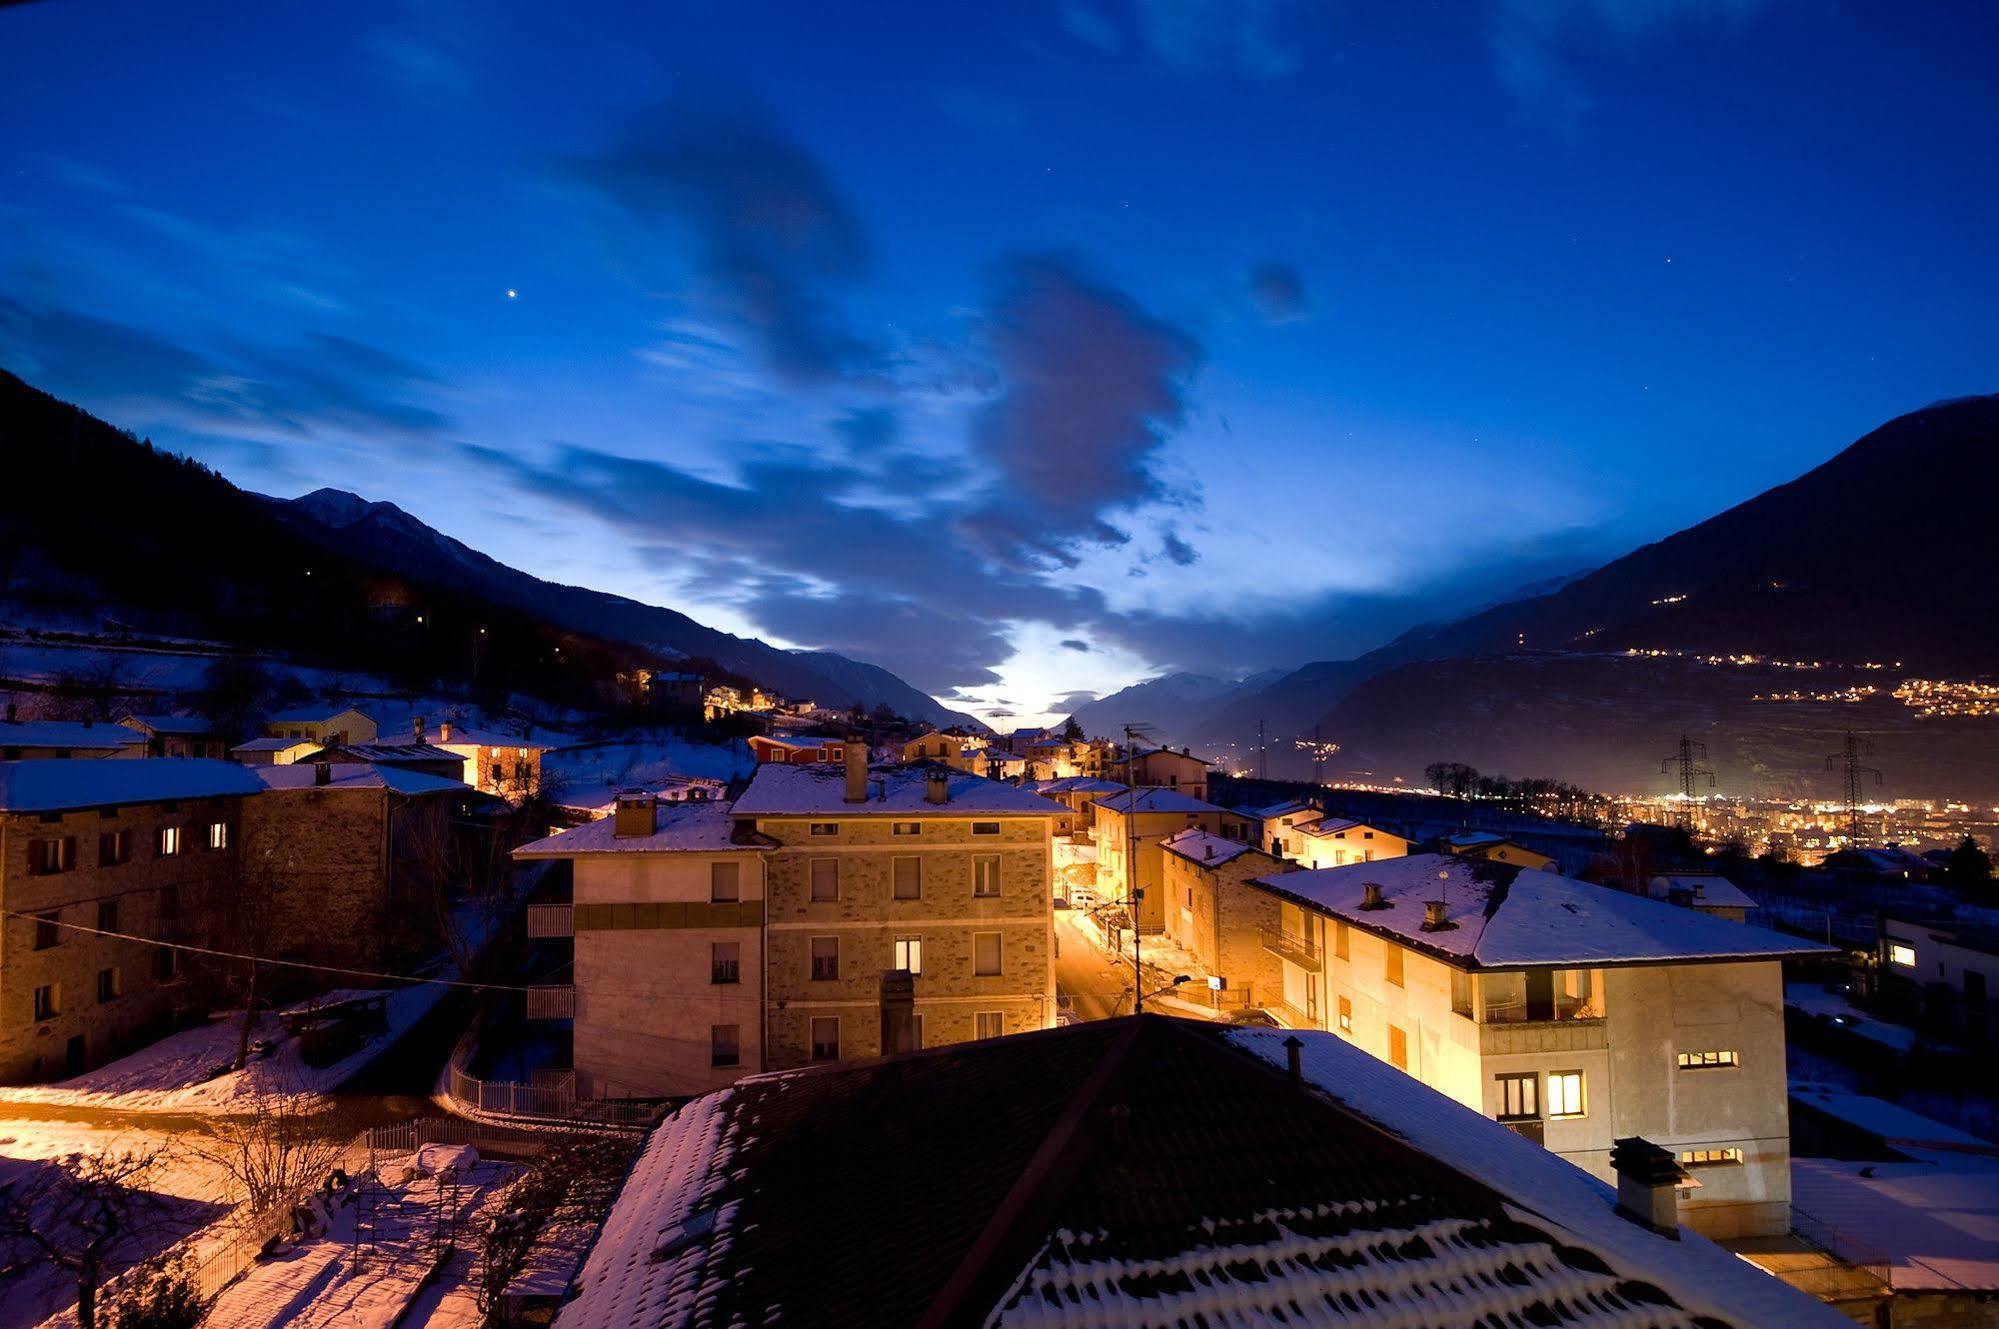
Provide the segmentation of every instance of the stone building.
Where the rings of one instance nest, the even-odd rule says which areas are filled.
[[[1421,853],[1376,863],[1261,877],[1251,884],[1279,902],[1279,928],[1264,943],[1282,963],[1282,998],[1268,1010],[1293,1027],[1327,1030],[1608,1180],[1614,1141],[1640,1135],[1670,1150],[1699,1183],[1684,1209],[1690,1225],[1715,1238],[1784,1233],[1789,1223],[1789,1153],[1781,961],[1828,953],[1824,947],[1626,893],[1511,864]]]
[[[226,756],[225,743],[209,721],[200,718],[157,714],[131,714],[120,720],[119,724],[141,735],[145,740],[145,755],[156,757],[220,758]]]
[[[1058,835],[1070,835],[1093,831],[1095,823],[1095,804],[1103,799],[1126,793],[1126,787],[1113,781],[1086,775],[1040,781],[1032,786],[1034,792],[1062,805],[1069,814],[1057,819],[1054,832]]]
[[[1166,788],[1140,788],[1094,801],[1094,835],[1098,856],[1097,897],[1108,902],[1136,902],[1136,926],[1141,933],[1159,933],[1165,926],[1164,892],[1159,889],[1164,874],[1161,842],[1170,835],[1192,829],[1247,843],[1255,841],[1256,823],[1251,819],[1208,803],[1183,792]]]
[[[1133,750],[1116,763],[1116,777],[1136,788],[1153,787],[1171,789],[1197,799],[1206,799],[1210,762],[1194,756],[1186,749],[1162,748]]]
[[[320,747],[372,743],[378,739],[378,724],[370,715],[356,708],[343,708],[336,710],[316,709],[291,712],[272,717],[265,723],[265,736],[273,738],[283,738],[310,742]]]
[[[1217,1001],[1228,1006],[1262,1006],[1283,1000],[1283,963],[1268,944],[1280,927],[1281,904],[1272,894],[1249,885],[1253,880],[1294,870],[1293,866],[1248,844],[1192,828],[1162,840],[1165,936],[1196,957],[1208,975],[1224,979],[1226,997]]]
[[[231,763],[197,758],[86,762],[51,759],[0,763],[0,988],[0,1080],[12,1082],[70,1076],[121,1054],[158,1033],[191,1005],[182,954],[135,939],[188,940],[198,901],[234,889],[240,878],[244,813],[264,787],[253,772]]]

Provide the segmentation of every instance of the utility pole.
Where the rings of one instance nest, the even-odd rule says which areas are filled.
[[[1258,724],[1258,741],[1257,745],[1258,771],[1258,780],[1267,780],[1267,751],[1265,735],[1265,721],[1259,717]]]
[[[1691,828],[1693,821],[1693,804],[1703,779],[1707,788],[1713,788],[1715,784],[1714,772],[1700,764],[1707,756],[1707,749],[1704,743],[1682,733],[1675,754],[1662,759],[1661,773],[1676,773],[1678,788],[1683,800],[1678,823],[1685,828]]]
[[[1856,841],[1860,840],[1862,792],[1870,775],[1877,786],[1883,783],[1882,771],[1864,764],[1864,759],[1872,755],[1873,747],[1871,741],[1850,731],[1845,732],[1841,751],[1826,756],[1826,769],[1841,771],[1849,836]]]
[[[1142,891],[1138,883],[1138,866],[1136,856],[1136,806],[1137,790],[1132,781],[1133,766],[1131,754],[1135,752],[1137,733],[1135,726],[1125,725],[1124,732],[1127,746],[1126,783],[1126,850],[1125,854],[1127,915],[1132,929],[1134,977],[1133,981],[1134,1015],[1141,1014],[1144,995],[1140,950],[1139,907]]]

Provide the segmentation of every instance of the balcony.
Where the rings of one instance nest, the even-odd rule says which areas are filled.
[[[550,904],[531,904],[527,906],[526,928],[528,938],[568,938],[573,936],[574,909],[570,903],[554,903]]]
[[[1323,969],[1323,952],[1308,935],[1270,929],[1260,929],[1262,947],[1305,971],[1317,973]]]
[[[529,987],[526,994],[526,1017],[530,1020],[560,1020],[573,1019],[575,1014],[575,988],[569,985]]]
[[[1604,1019],[1571,1019],[1479,1024],[1478,1028],[1480,1052],[1485,1056],[1546,1052],[1574,1052],[1607,1049],[1607,1025]]]

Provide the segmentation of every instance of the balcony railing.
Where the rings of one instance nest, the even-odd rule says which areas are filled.
[[[531,1020],[560,1020],[575,1018],[575,989],[571,985],[529,987],[526,996],[526,1017]]]
[[[1323,967],[1323,952],[1308,935],[1273,929],[1261,929],[1261,937],[1263,948],[1306,971],[1319,972]]]
[[[550,904],[530,904],[527,908],[526,926],[528,938],[567,938],[573,936],[574,909],[570,903],[554,903]]]
[[[1604,1049],[1608,1046],[1606,1021],[1600,1019],[1564,1019],[1556,1020],[1478,1025],[1480,1053],[1487,1056],[1537,1052],[1572,1052]]]

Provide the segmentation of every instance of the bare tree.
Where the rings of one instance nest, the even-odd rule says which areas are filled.
[[[315,1096],[303,1093],[263,1091],[251,1096],[249,1111],[215,1119],[205,1133],[188,1137],[189,1153],[222,1169],[239,1187],[253,1219],[298,1202],[303,1195],[321,1185],[344,1157],[346,1144],[314,1110],[319,1106]]]
[[[551,1222],[569,1220],[579,1223],[594,1222],[609,1204],[617,1184],[629,1164],[635,1144],[624,1139],[572,1137],[545,1149],[525,1176],[513,1184],[483,1238],[476,1290],[476,1301],[487,1327],[503,1324],[504,1293]]]
[[[52,1264],[75,1280],[79,1329],[98,1329],[97,1298],[102,1284],[130,1258],[137,1244],[166,1224],[171,1216],[170,1202],[148,1188],[165,1154],[161,1145],[145,1148],[70,1155],[35,1169],[27,1178],[0,1186],[0,1277]]]

